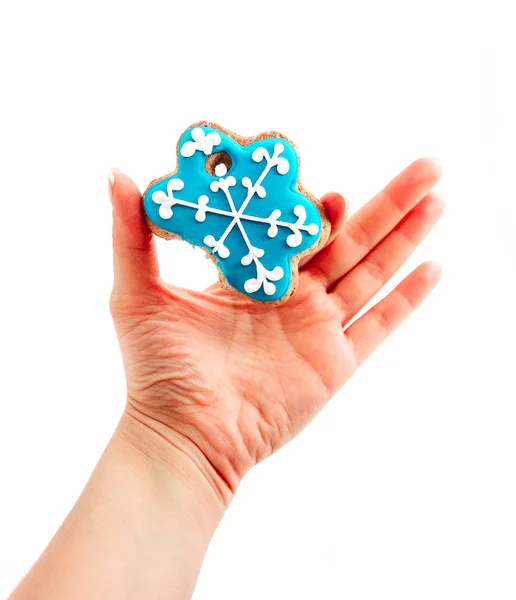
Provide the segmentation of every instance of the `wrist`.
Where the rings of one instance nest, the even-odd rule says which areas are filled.
[[[225,506],[203,473],[192,459],[178,448],[174,447],[125,413],[116,431],[104,452],[78,501],[46,550],[14,594],[12,598],[65,599],[94,599],[150,598],[157,600],[173,597],[179,599],[191,598],[200,567],[210,540],[224,512]]]
[[[221,487],[207,460],[197,449],[191,448],[180,436],[176,436],[167,431],[166,435],[157,428],[155,422],[150,422],[145,416],[126,410],[115,433],[112,443],[119,445],[122,451],[131,455],[131,460],[140,475],[148,481],[150,485],[154,486],[162,501],[183,512],[186,520],[191,522],[207,543],[211,537],[222,517],[231,499],[230,494]]]

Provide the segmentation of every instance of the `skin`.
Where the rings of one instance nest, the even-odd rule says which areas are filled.
[[[114,282],[111,309],[124,361],[127,383],[127,406],[119,426],[83,494],[54,539],[11,598],[19,599],[37,598],[190,598],[210,537],[247,471],[298,434],[387,336],[418,306],[440,279],[440,267],[432,262],[421,264],[387,296],[349,326],[353,318],[401,266],[442,215],[444,202],[432,190],[442,173],[437,162],[424,158],[410,165],[349,220],[344,197],[332,192],[321,198],[333,227],[327,246],[301,263],[298,290],[285,304],[275,307],[259,305],[216,285],[201,293],[169,285],[160,279],[154,241],[143,218],[140,192],[126,175],[113,171],[109,182],[113,208]]]

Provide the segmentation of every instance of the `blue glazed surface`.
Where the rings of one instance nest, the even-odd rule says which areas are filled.
[[[322,224],[319,210],[311,200],[296,189],[298,178],[298,157],[292,145],[284,139],[272,138],[258,141],[243,147],[226,134],[210,127],[201,127],[205,134],[217,131],[221,142],[213,146],[212,153],[224,151],[231,157],[232,165],[224,177],[233,176],[237,183],[229,189],[237,213],[249,195],[249,189],[242,184],[242,179],[248,177],[253,184],[261,177],[268,162],[264,159],[257,163],[251,156],[257,148],[265,148],[272,158],[278,141],[284,147],[280,155],[289,162],[289,171],[282,175],[276,166],[271,167],[261,183],[267,194],[262,198],[256,193],[249,199],[243,214],[265,219],[277,208],[281,211],[280,221],[295,224],[297,220],[293,207],[302,206],[306,212],[305,224],[312,224],[312,231],[317,225],[317,232],[312,234],[303,230],[301,244],[291,248],[286,241],[292,230],[284,226],[279,226],[275,238],[268,235],[269,223],[240,220],[252,245],[265,251],[259,262],[269,271],[281,266],[283,277],[273,281],[274,292],[267,294],[263,285],[250,294],[244,287],[246,281],[257,276],[257,264],[242,265],[241,260],[248,253],[249,248],[238,226],[234,225],[224,242],[230,255],[223,259],[216,253],[217,264],[228,283],[234,288],[254,299],[264,302],[274,302],[280,300],[289,292],[292,276],[292,258],[317,243],[321,234]],[[206,236],[211,235],[217,240],[223,235],[234,216],[207,212],[203,223],[195,219],[196,207],[172,204],[173,215],[167,219],[160,216],[160,205],[152,198],[155,193],[167,194],[167,187],[171,179],[180,179],[184,185],[182,189],[173,192],[174,198],[189,202],[196,205],[200,196],[209,197],[207,207],[232,212],[224,190],[213,191],[209,185],[222,179],[207,172],[205,165],[207,154],[199,148],[190,156],[183,156],[180,151],[186,142],[192,142],[192,127],[182,135],[179,145],[177,173],[152,184],[144,194],[144,209],[149,219],[157,226],[211,252],[212,248],[205,243]]]

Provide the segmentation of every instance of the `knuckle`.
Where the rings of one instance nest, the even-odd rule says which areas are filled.
[[[349,221],[347,225],[347,230],[346,234],[352,245],[361,248],[367,249],[371,246],[372,242],[371,238],[366,229],[362,226],[358,220],[356,221]]]

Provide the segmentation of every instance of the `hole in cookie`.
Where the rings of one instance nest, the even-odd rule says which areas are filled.
[[[205,161],[205,167],[207,172],[211,175],[217,177],[221,177],[225,176],[230,169],[232,165],[232,160],[228,153],[224,151],[220,151],[209,155]]]

